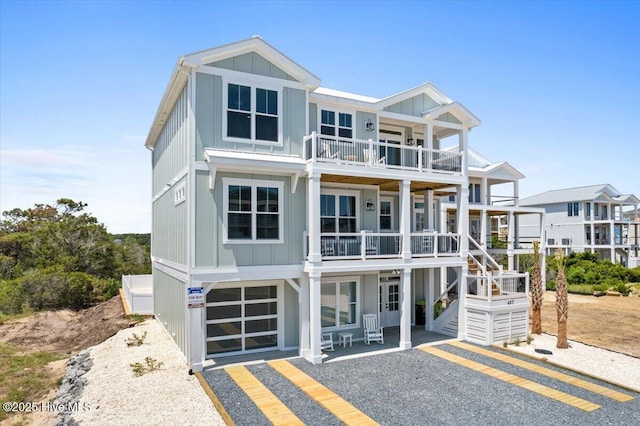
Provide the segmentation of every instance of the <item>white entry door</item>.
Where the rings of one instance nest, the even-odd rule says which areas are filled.
[[[401,317],[400,304],[400,281],[392,279],[381,283],[380,284],[380,314],[381,326],[386,327],[399,326]]]

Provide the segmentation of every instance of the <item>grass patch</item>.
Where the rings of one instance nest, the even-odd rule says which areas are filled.
[[[44,367],[50,362],[65,358],[66,357],[50,352],[43,351],[26,354],[22,353],[14,346],[0,342],[0,404],[8,401],[15,402],[30,402],[39,401],[52,389],[57,387],[59,378],[53,378],[48,375]],[[0,410],[0,421],[5,419],[11,414]]]
[[[137,314],[130,314],[132,315],[127,315],[126,318],[133,323],[137,324],[145,321],[148,317],[148,316]]]

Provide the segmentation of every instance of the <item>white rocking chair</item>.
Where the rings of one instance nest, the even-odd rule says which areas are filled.
[[[378,153],[376,149],[368,149],[368,148],[363,150],[364,159],[366,163],[372,166],[381,165],[387,164],[386,163],[386,156],[384,156],[380,158],[378,158]]]
[[[372,341],[376,341],[384,345],[383,328],[378,326],[378,319],[376,314],[363,314],[364,330],[364,336],[365,342],[368,346]]]
[[[333,351],[334,349],[333,342],[332,333],[322,333],[321,336],[321,350],[328,350]]]
[[[331,145],[330,143],[326,141],[322,141],[321,144],[322,151],[320,153],[319,157],[323,158],[332,159],[339,159],[340,157],[340,152],[332,152]]]

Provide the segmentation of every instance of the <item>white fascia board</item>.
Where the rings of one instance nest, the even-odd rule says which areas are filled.
[[[309,102],[324,105],[354,109],[355,106],[358,111],[363,111],[377,113],[381,109],[375,105],[371,103],[353,99],[339,97],[330,95],[320,94],[313,92],[311,92],[309,96]]]
[[[635,204],[640,203],[640,199],[638,199],[635,195],[631,194],[624,194],[626,195],[621,195],[612,199],[616,200],[615,201],[631,205]]]
[[[294,173],[300,173],[305,170],[306,162],[298,157],[291,157],[261,154],[219,150],[213,149],[205,149],[205,158],[208,163],[214,166],[219,170],[232,170],[237,171],[239,167],[244,167],[251,171],[284,175],[290,175]]]
[[[280,279],[284,280],[289,279],[296,279],[301,277],[303,271],[302,264],[294,265],[276,265],[235,267],[223,268],[196,268],[191,271],[192,280],[204,282],[229,282],[258,281]]]
[[[180,58],[176,64],[164,93],[150,129],[149,133],[145,142],[145,146],[150,149],[153,149],[162,130],[173,109],[174,106],[188,80],[189,75],[194,66],[184,61],[184,58]]]
[[[383,259],[369,260],[365,262],[361,260],[339,260],[325,261],[319,266],[306,262],[304,268],[304,272],[308,273],[319,272],[323,274],[334,273],[361,273],[408,268],[413,269],[418,269],[436,267],[452,267],[459,266],[467,261],[458,256],[441,256],[436,258],[432,257],[417,258],[413,258],[408,261],[399,258],[393,259]]]
[[[501,162],[490,165],[488,168],[483,169],[487,176],[487,177],[491,177],[492,173],[495,173],[501,171],[506,172],[510,176],[512,176],[515,180],[524,178],[525,176],[507,162]]]
[[[615,202],[615,199],[603,192],[604,193],[597,194],[593,201],[609,202],[611,203]]]
[[[435,101],[440,104],[448,104],[454,102],[429,82],[427,82],[418,86],[390,96],[383,99],[378,102],[378,106],[382,109],[389,106],[421,94],[426,94]]]
[[[426,122],[423,118],[386,111],[381,110],[378,114],[380,118],[385,118],[418,124],[426,124]]]
[[[259,36],[255,36],[251,38],[237,42],[232,43],[211,49],[186,55],[185,59],[196,64],[201,65],[218,61],[231,57],[240,55],[251,52],[256,52],[286,72],[305,85],[308,89],[312,90],[316,88],[320,85],[320,79],[272,46],[265,41]]]
[[[475,127],[481,124],[481,121],[467,109],[458,102],[452,102],[452,103],[427,110],[422,113],[424,118],[430,120],[436,120],[441,114],[450,113],[455,116],[469,128]]]

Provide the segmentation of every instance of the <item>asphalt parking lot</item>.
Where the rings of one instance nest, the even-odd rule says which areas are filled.
[[[289,424],[298,422],[309,425],[325,425],[377,423],[385,425],[422,425],[426,424],[469,425],[557,424],[578,425],[640,425],[640,394],[496,348],[477,347],[508,358],[497,359],[450,344],[440,344],[432,354],[417,348],[406,351],[372,355],[317,365],[313,365],[300,358],[261,364],[206,370],[202,374],[233,422],[238,425]],[[288,411],[287,416],[278,417],[279,409]],[[575,384],[574,378],[582,379],[582,387]],[[525,360],[529,368],[516,365]],[[244,383],[238,373],[251,380]],[[564,381],[555,377],[563,375]]]

